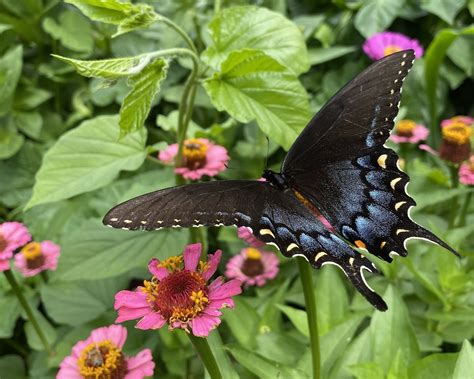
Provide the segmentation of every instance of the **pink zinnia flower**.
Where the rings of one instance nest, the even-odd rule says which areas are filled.
[[[417,58],[420,58],[423,54],[423,49],[418,40],[410,38],[400,33],[387,31],[387,32],[376,33],[366,40],[363,46],[364,52],[373,60],[378,60],[386,56],[402,50],[413,49]]]
[[[395,132],[390,135],[390,140],[398,144],[401,143],[411,143],[415,144],[421,141],[426,140],[429,134],[429,130],[424,126],[420,124],[416,124],[414,120],[405,119],[398,122],[395,128]]]
[[[59,371],[55,379],[111,378],[140,379],[153,375],[155,364],[152,359],[152,355],[150,349],[145,349],[134,356],[126,356],[121,352],[127,338],[127,329],[119,325],[112,325],[107,327],[103,327],[93,330],[87,339],[76,343],[72,349],[72,354],[68,356],[61,362]]]
[[[255,237],[251,229],[247,227],[239,227],[238,230],[238,237],[242,239],[247,242],[250,246],[258,248],[263,246],[266,244],[262,241],[261,241]]]
[[[206,284],[217,269],[222,254],[220,250],[209,256],[207,262],[200,261],[201,249],[201,244],[193,244],[187,246],[182,256],[173,256],[161,262],[157,259],[153,259],[149,262],[148,269],[153,276],[150,281],[144,281],[144,287],[139,287],[134,291],[121,291],[115,295],[115,308],[118,312],[117,322],[121,322],[141,318],[136,327],[140,329],[158,329],[168,323],[170,329],[180,328],[187,330],[191,329],[194,336],[205,337],[220,324],[221,308],[227,307],[234,308],[234,303],[231,297],[241,293],[241,282],[235,279],[225,283],[221,277],[217,278],[210,285]]]
[[[468,162],[461,164],[460,168],[459,169],[459,181],[463,184],[469,186],[474,186],[474,155],[471,155],[471,156]]]
[[[4,271],[9,269],[9,259],[13,257],[13,252],[18,248],[26,244],[31,240],[31,236],[28,230],[22,223],[16,222],[5,222],[0,225],[0,271]]]
[[[251,247],[240,250],[240,254],[233,257],[227,262],[225,275],[231,279],[235,278],[239,280],[246,286],[263,286],[267,281],[275,278],[279,270],[279,261],[277,257],[274,253]]]
[[[183,149],[183,167],[175,167],[175,172],[182,175],[185,179],[197,180],[206,175],[212,177],[225,170],[229,157],[225,148],[221,146],[213,144],[209,140],[202,138],[194,138],[185,141]],[[173,144],[159,153],[159,159],[164,162],[169,163],[173,163],[178,151],[178,144]]]
[[[60,252],[60,247],[51,241],[44,241],[42,242],[32,242],[23,247],[19,253],[15,255],[15,268],[19,271],[26,277],[30,277],[36,275],[45,270],[56,270]]]
[[[441,127],[445,128],[444,127],[455,124],[461,124],[467,126],[472,126],[474,123],[474,118],[472,118],[468,116],[454,116],[454,117],[447,119],[443,120],[441,123]]]

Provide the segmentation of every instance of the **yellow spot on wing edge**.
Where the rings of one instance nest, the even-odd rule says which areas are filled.
[[[383,168],[385,169],[386,167],[386,160],[388,156],[386,155],[388,154],[382,154],[382,156],[381,154],[377,160],[378,165]]]
[[[314,260],[316,262],[321,258],[326,255],[328,254],[322,251],[320,252],[316,255],[316,256]]]
[[[287,248],[287,252],[288,252],[294,249],[299,249],[299,246],[297,244],[293,243],[291,243]]]
[[[259,231],[260,235],[269,235],[274,238],[275,238],[275,236],[271,230],[269,229],[262,229]]]
[[[382,241],[380,245],[380,248],[383,249],[386,244],[386,241]]]
[[[405,204],[406,204],[406,201],[399,201],[401,202],[397,202],[395,205],[395,210],[397,210],[397,212],[399,208]]]
[[[394,191],[395,189],[395,187],[397,183],[401,180],[400,176],[399,178],[396,178],[392,180],[391,179],[390,186]]]
[[[355,259],[351,257],[350,259],[349,257],[349,262],[351,266],[353,266],[354,260]]]
[[[396,234],[397,235],[401,234],[399,233],[409,232],[409,230],[403,229],[397,229]]]

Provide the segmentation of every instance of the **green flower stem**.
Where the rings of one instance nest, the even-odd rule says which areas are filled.
[[[462,227],[465,226],[466,222],[466,218],[469,207],[472,197],[473,192],[470,192],[466,195],[464,203],[462,206],[459,218],[458,227]]]
[[[459,214],[458,209],[458,198],[459,197],[455,196],[451,199],[450,206],[450,216],[448,224],[448,228],[452,228],[454,225],[455,220],[457,215]],[[459,183],[458,166],[450,163],[449,168],[451,180],[451,188],[455,189],[459,187]]]
[[[35,316],[20,287],[13,274],[10,270],[6,270],[8,271],[4,271],[5,276],[11,287],[14,292],[33,327],[36,331],[45,349],[49,355],[52,355],[52,350]]]
[[[215,0],[214,5],[214,13],[216,14],[220,12],[221,6],[221,0]]]
[[[157,21],[165,24],[176,31],[183,39],[191,50],[198,56],[198,52],[192,40],[184,30],[171,20],[161,15],[158,15]]]
[[[304,294],[310,338],[313,372],[313,379],[320,379],[321,365],[319,338],[316,304],[312,278],[312,269],[309,263],[303,257],[297,257],[298,266]]]
[[[206,338],[196,337],[192,334],[188,334],[189,339],[194,346],[196,350],[208,372],[211,378],[212,379],[221,379],[222,377],[219,367],[211,350]]]

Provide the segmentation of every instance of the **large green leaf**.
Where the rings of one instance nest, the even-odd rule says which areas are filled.
[[[57,332],[53,326],[46,318],[43,314],[33,307],[32,311],[33,311],[36,320],[41,330],[49,345],[49,347],[53,345],[55,341],[57,336]],[[40,351],[46,350],[42,340],[39,336],[31,321],[27,320],[24,325],[24,329],[26,337],[28,344],[32,349]]]
[[[58,268],[54,275],[54,279],[63,280],[95,280],[114,277],[125,273],[134,268],[145,268],[150,258],[155,257],[163,259],[169,256],[180,254],[187,240],[187,235],[185,231],[135,232],[108,229],[96,220],[92,220],[64,238],[61,242],[63,248]]]
[[[7,355],[3,355],[0,359],[0,377],[7,377],[10,379],[25,379],[29,377],[26,375],[24,362],[21,356],[9,354]]]
[[[119,141],[118,116],[100,116],[84,122],[76,128],[64,134],[45,155],[42,165],[36,176],[36,183],[33,190],[33,195],[26,207],[27,209],[39,204],[65,199],[99,188],[111,182],[121,170],[135,170],[140,167],[147,155],[145,147],[146,137],[146,129],[128,135]]]
[[[65,11],[60,14],[58,20],[48,17],[43,20],[43,27],[47,33],[51,35],[55,40],[59,40],[63,46],[75,51],[88,53],[91,52],[94,46],[94,41],[92,33],[92,29],[89,21],[77,11]]]
[[[5,125],[1,125],[0,130],[0,160],[5,159],[12,157],[20,150],[23,145],[25,139],[17,130],[12,122],[7,121]]]
[[[222,65],[221,71],[205,81],[204,86],[216,108],[221,111],[226,111],[238,121],[246,123],[255,119],[263,132],[270,138],[285,148],[288,149],[310,118],[308,101],[306,91],[293,74],[272,58],[260,51],[252,50],[245,50],[231,53]]]
[[[166,60],[158,59],[148,65],[141,71],[128,79],[128,83],[132,88],[123,101],[120,111],[120,119],[119,123],[122,136],[135,131],[143,127],[145,120],[149,113],[151,108],[152,102],[155,96],[159,92],[161,82],[165,79],[168,65]]]
[[[453,24],[454,19],[457,13],[463,8],[465,4],[465,0],[421,0],[421,8],[431,13],[436,15],[445,21],[449,24]]]
[[[10,110],[12,103],[15,90],[22,70],[22,53],[23,51],[22,46],[17,46],[11,49],[0,58],[0,116],[5,115]]]
[[[156,14],[151,6],[144,4],[133,4],[129,1],[109,0],[66,0],[66,2],[74,5],[80,9],[86,16],[95,21],[100,21],[106,23],[117,25],[118,27],[117,35],[139,28],[147,27],[160,17]]]
[[[373,348],[373,361],[381,366],[386,373],[389,369],[392,361],[400,349],[401,357],[406,365],[417,359],[419,355],[419,349],[418,344],[404,301],[396,289],[391,284],[383,296],[387,302],[388,308],[387,312],[381,312],[375,311],[371,321],[370,327],[371,337]]]
[[[433,354],[426,357],[413,363],[408,372],[410,379],[422,379],[445,378],[452,378],[452,376],[456,362],[457,354],[451,353],[444,353],[442,354]]]
[[[453,379],[463,379],[472,376],[474,368],[474,351],[471,345],[468,340],[464,340],[461,351],[460,351],[458,359],[454,370]]]
[[[224,311],[224,320],[241,346],[249,348],[254,347],[258,329],[259,317],[257,312],[245,299],[245,297],[237,297],[235,300],[235,309]]]
[[[209,46],[203,55],[203,59],[209,64],[218,69],[233,51],[245,49],[253,49],[260,50],[278,61],[297,75],[309,69],[307,53],[304,38],[299,28],[293,23],[280,14],[267,9],[250,6],[229,7],[215,15],[214,19],[210,22],[209,27],[213,41],[213,45]]]
[[[0,338],[9,338],[13,336],[14,328],[17,320],[20,314],[21,308],[17,298],[13,293],[7,293],[3,292],[5,293],[1,293],[0,300],[0,308],[2,311],[2,316],[0,319]]]
[[[278,307],[288,318],[296,329],[305,336],[309,338],[309,332],[307,315],[306,311],[287,306],[282,305],[278,305]]]
[[[354,46],[331,46],[333,47],[323,48],[322,47],[316,48],[312,48],[308,50],[309,56],[309,61],[311,65],[316,65],[324,63],[343,56],[347,54],[352,53],[358,49]]]
[[[389,27],[397,16],[398,12],[404,5],[404,1],[396,0],[364,0],[362,8],[358,12],[355,18],[354,25],[359,32],[365,37],[367,38],[376,33],[384,31]]]

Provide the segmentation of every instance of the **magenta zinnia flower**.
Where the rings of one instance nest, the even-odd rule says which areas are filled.
[[[42,242],[32,242],[23,247],[19,253],[15,255],[15,268],[19,271],[26,277],[30,277],[36,275],[45,270],[56,270],[60,252],[60,247],[51,241],[44,241]]]
[[[445,128],[443,127],[449,126],[455,124],[460,124],[471,127],[474,123],[474,118],[472,118],[468,116],[454,116],[454,117],[447,119],[443,120],[441,123],[441,127]]]
[[[153,375],[155,364],[152,359],[152,355],[150,349],[144,349],[136,355],[127,357],[123,354],[122,349],[127,338],[127,329],[119,325],[112,325],[107,327],[103,327],[93,330],[87,339],[76,343],[72,349],[72,354],[66,357],[61,363],[56,379],[81,379],[85,378],[106,379],[112,378],[123,379],[140,379]]]
[[[413,49],[415,53],[416,58],[420,58],[423,54],[423,49],[418,40],[410,38],[400,33],[387,31],[387,32],[376,33],[366,40],[363,46],[364,52],[373,60],[378,60],[385,56],[389,55],[402,50]]]
[[[426,140],[429,134],[429,130],[425,126],[420,124],[416,124],[414,120],[405,119],[398,122],[395,128],[394,133],[390,135],[390,140],[398,144],[401,143],[411,143],[415,144],[421,141]]]
[[[460,168],[459,169],[459,181],[463,184],[469,186],[474,186],[474,155],[471,155],[471,156],[468,162],[461,164]]]
[[[26,244],[31,240],[31,236],[28,230],[22,223],[16,222],[5,222],[0,225],[0,271],[4,271],[9,269],[9,259],[13,257],[13,252],[18,248]]]
[[[247,286],[254,286],[252,285],[262,286],[269,280],[274,279],[278,273],[279,269],[279,261],[277,257],[274,253],[251,247],[240,250],[240,254],[233,257],[227,262],[225,275],[231,279],[235,278],[239,280]]]
[[[250,246],[258,248],[259,247],[261,247],[265,245],[265,243],[256,238],[253,234],[252,229],[251,229],[247,227],[239,227],[238,230],[238,237],[242,239],[247,242]]]
[[[220,250],[209,256],[207,262],[200,261],[201,249],[201,244],[193,244],[187,246],[182,256],[173,256],[161,262],[157,259],[153,259],[149,262],[148,269],[153,276],[150,281],[144,281],[144,287],[139,287],[134,291],[121,291],[115,295],[115,308],[118,312],[117,322],[121,322],[141,318],[136,327],[140,329],[158,329],[168,323],[170,329],[180,328],[187,330],[191,329],[194,336],[205,337],[220,324],[221,308],[227,307],[234,308],[234,303],[231,297],[241,293],[241,282],[235,279],[225,283],[221,277],[217,278],[210,285],[206,284],[216,270],[220,261],[222,253]]]
[[[185,179],[197,180],[206,175],[212,177],[225,170],[229,157],[225,148],[221,146],[213,144],[209,140],[202,138],[194,138],[185,141],[183,149],[183,167],[175,167],[175,172],[182,175]],[[159,159],[166,163],[173,163],[178,151],[178,144],[173,144],[159,153]]]

